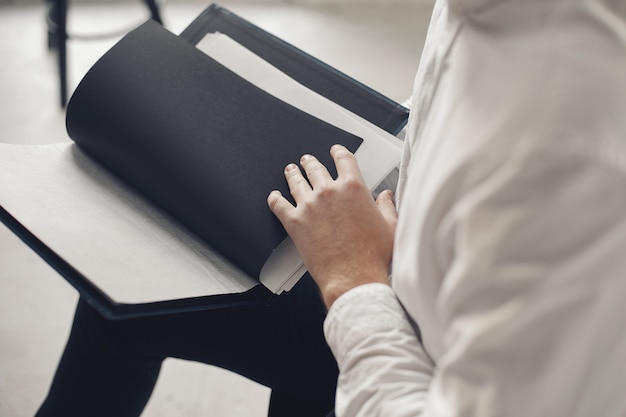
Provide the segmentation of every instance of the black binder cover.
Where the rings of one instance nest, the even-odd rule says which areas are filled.
[[[407,122],[408,116],[408,109],[386,97],[297,48],[274,36],[218,5],[213,3],[193,21],[180,35],[195,45],[209,32],[220,32],[227,35],[308,88],[322,95],[392,134],[397,135]]]

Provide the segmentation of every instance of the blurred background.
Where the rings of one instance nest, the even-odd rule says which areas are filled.
[[[224,0],[216,2],[264,29],[311,54],[396,101],[402,102],[409,97],[432,8],[433,0],[327,0],[241,1]],[[24,417],[33,415],[45,395],[68,334],[77,298],[77,292],[0,223],[0,417]],[[60,106],[59,80],[55,50],[49,50],[46,22],[49,4],[41,0],[0,0],[0,143],[41,144],[68,141],[64,125],[64,109]],[[266,415],[269,390],[237,375],[205,365],[170,359],[166,361],[155,392],[143,415],[147,417],[168,416],[190,416],[261,417]],[[142,0],[69,0],[67,55],[68,89],[70,93],[93,63],[126,32],[146,20],[151,15]],[[211,2],[198,0],[157,1],[165,27],[178,34]]]

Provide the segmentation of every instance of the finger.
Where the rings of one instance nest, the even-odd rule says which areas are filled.
[[[305,172],[309,182],[314,189],[332,181],[332,178],[327,169],[318,159],[311,155],[307,154],[301,157],[300,163]]]
[[[363,178],[361,172],[354,154],[342,145],[336,144],[331,147],[331,155],[335,163],[338,175],[339,178],[348,179],[357,179],[363,182]]]
[[[392,191],[386,190],[380,193],[376,201],[376,205],[388,224],[395,225],[398,216],[397,211],[394,200]]]
[[[274,190],[268,195],[267,202],[270,209],[283,224],[284,226],[284,221],[292,212],[295,208],[288,200],[283,197],[280,191]]]
[[[312,190],[311,186],[307,180],[303,175],[300,169],[297,165],[292,163],[285,167],[284,174],[288,184],[290,192],[293,197],[297,202]]]

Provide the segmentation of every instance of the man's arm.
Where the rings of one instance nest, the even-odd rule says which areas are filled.
[[[626,174],[622,168],[588,154],[575,155],[558,150],[512,157],[502,162],[502,167],[464,195],[451,208],[440,231],[441,245],[455,250],[439,294],[437,316],[441,326],[444,351],[435,364],[430,361],[392,290],[381,283],[365,285],[373,277],[380,280],[382,273],[371,275],[360,269],[347,268],[337,275],[327,266],[344,259],[338,256],[334,261],[304,254],[307,262],[325,261],[311,269],[325,280],[341,279],[340,287],[325,283],[326,287],[346,289],[334,303],[328,293],[331,306],[326,324],[326,336],[340,366],[337,416],[435,416],[482,417],[623,415],[626,410],[622,389],[626,384],[626,366],[622,356],[626,345],[623,295],[626,291],[623,274],[626,269],[626,195],[624,188]],[[356,238],[347,234],[350,216],[341,216],[335,227],[323,222],[330,244],[324,245],[318,233],[315,247],[329,248],[326,257]],[[306,241],[315,224],[300,228],[307,220],[294,217],[288,224],[294,237]],[[342,211],[358,218],[362,204],[346,205]],[[386,257],[363,252],[363,263]],[[318,207],[319,215],[334,213]],[[359,226],[368,229],[371,218]]]
[[[341,369],[337,397],[336,412],[337,416],[416,416],[422,408],[433,370],[433,364],[424,352],[415,333],[389,284],[388,277],[397,217],[392,192],[382,192],[375,201],[364,183],[354,155],[339,144],[330,149],[339,175],[334,181],[316,158],[306,155],[300,161],[306,177],[294,163],[286,167],[285,175],[296,203],[295,207],[275,191],[268,198],[268,203],[292,238],[312,276],[320,288],[323,299],[330,310],[325,323],[325,330]]]

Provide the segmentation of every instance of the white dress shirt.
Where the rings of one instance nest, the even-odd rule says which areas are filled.
[[[416,80],[398,193],[399,217],[394,253],[392,287],[374,283],[350,290],[334,303],[325,322],[325,334],[340,366],[336,411],[338,417],[444,416],[449,417],[626,417],[626,0],[451,0],[437,2]]]

